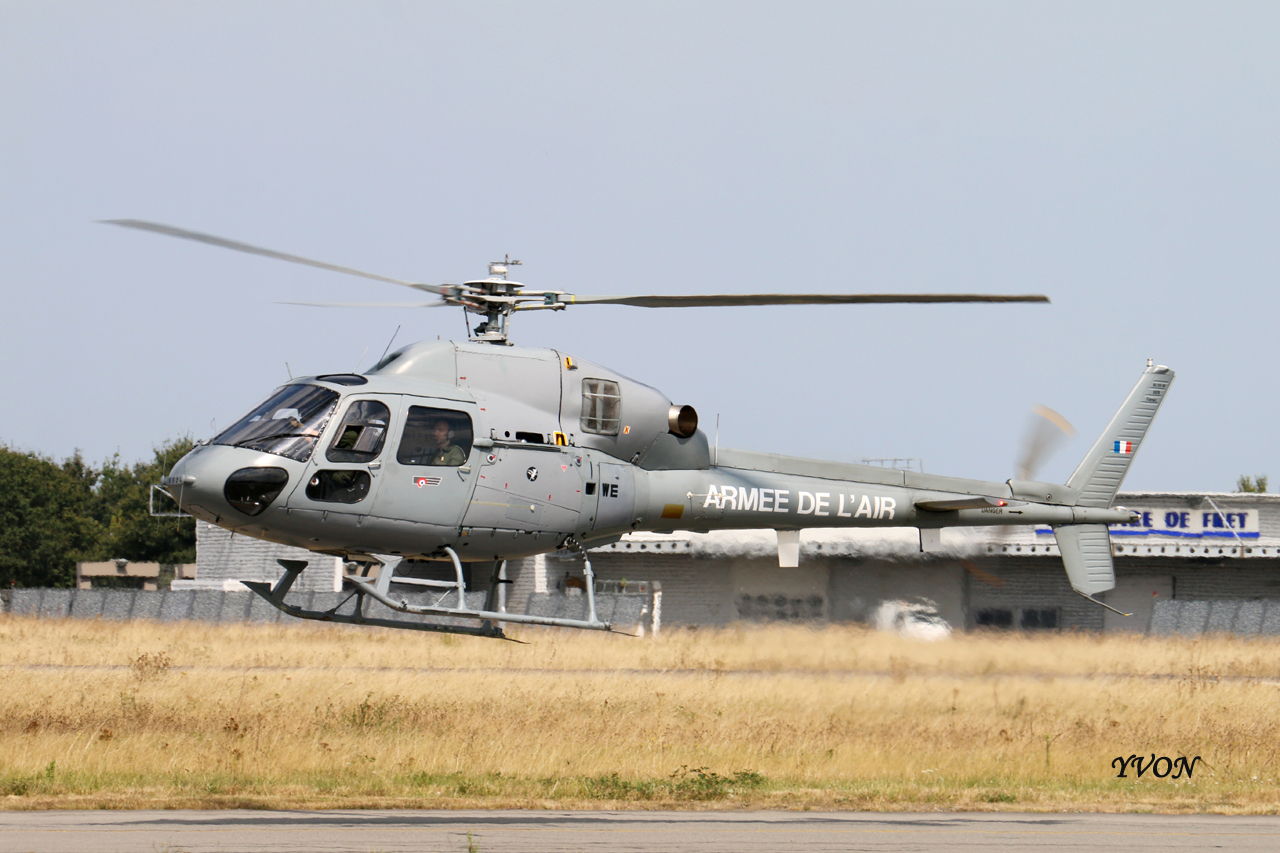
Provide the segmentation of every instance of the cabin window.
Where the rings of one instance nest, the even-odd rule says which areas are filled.
[[[352,504],[360,502],[368,495],[371,484],[370,474],[366,471],[344,469],[346,470],[322,470],[315,473],[309,481],[305,492],[307,497],[313,501]]]
[[[365,463],[374,460],[381,452],[385,439],[390,417],[387,405],[375,400],[358,400],[351,403],[326,454],[327,459],[331,462]]]
[[[407,465],[460,467],[465,464],[470,454],[473,438],[472,420],[465,412],[412,405],[407,416],[403,434],[397,453],[397,462]]]
[[[248,448],[304,462],[310,458],[313,447],[329,420],[339,396],[335,391],[309,384],[297,384],[282,387],[242,419],[213,439],[213,444]]]
[[[582,383],[583,395],[581,426],[584,432],[605,435],[615,435],[619,434],[620,418],[620,392],[618,383],[609,380],[589,378],[584,378]]]

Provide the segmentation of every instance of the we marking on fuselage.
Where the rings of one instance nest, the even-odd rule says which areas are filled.
[[[794,510],[796,515],[832,516],[845,518],[894,519],[897,499],[886,496],[836,494],[834,504],[832,493],[797,491]],[[714,505],[717,509],[777,513],[792,513],[791,490],[710,485],[704,501],[703,509]]]

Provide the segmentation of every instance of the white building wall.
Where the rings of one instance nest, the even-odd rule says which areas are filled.
[[[197,584],[202,587],[220,584],[234,588],[234,582],[244,580],[275,582],[284,572],[276,560],[281,559],[306,560],[309,564],[292,588],[300,592],[328,592],[341,590],[342,561],[337,558],[236,534],[198,519],[196,525],[197,549]]]

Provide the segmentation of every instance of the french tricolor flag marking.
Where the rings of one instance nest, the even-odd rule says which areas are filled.
[[[1125,455],[1132,454],[1134,447],[1133,443],[1129,441],[1117,440],[1114,444],[1114,452],[1118,454]]]

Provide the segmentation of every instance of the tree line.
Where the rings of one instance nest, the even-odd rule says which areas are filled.
[[[179,458],[194,446],[190,438],[166,442],[155,449],[152,458],[128,466],[117,454],[97,467],[86,462],[78,451],[60,462],[45,456],[0,445],[0,583],[5,587],[71,587],[75,583],[75,562],[126,559],[136,562],[195,563],[195,526],[192,518],[150,516],[150,490]]]
[[[1247,475],[1241,475],[1237,482],[1237,486],[1236,491],[1244,493],[1267,493],[1268,479],[1266,475],[1259,475],[1255,478]]]

